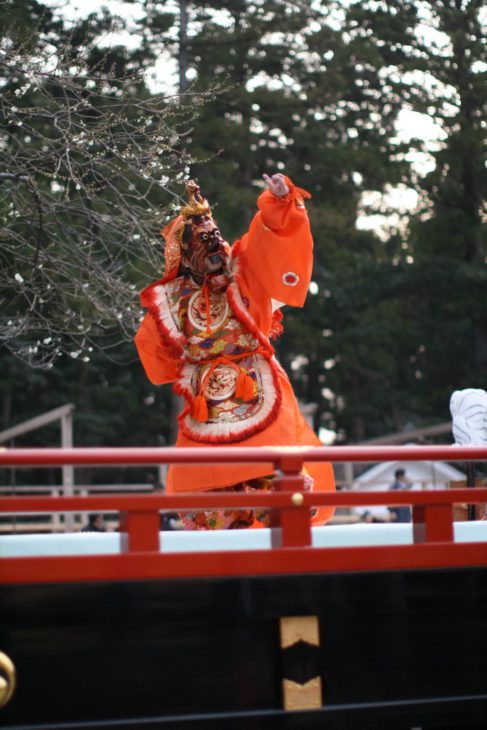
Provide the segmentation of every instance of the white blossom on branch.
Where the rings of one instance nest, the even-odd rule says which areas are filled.
[[[150,95],[145,85],[142,71],[120,75],[107,66],[107,59],[90,64],[90,48],[75,51],[68,42],[63,48],[16,46],[6,39],[0,47],[0,115],[3,121],[0,144],[3,163],[0,173],[0,342],[21,358],[37,366],[50,366],[61,354],[86,360],[93,349],[115,350],[118,343],[132,338],[141,316],[137,291],[152,276],[163,270],[163,245],[158,232],[180,203],[179,197],[192,160],[185,147],[200,106],[219,92],[216,88],[202,94],[187,93],[184,97]]]

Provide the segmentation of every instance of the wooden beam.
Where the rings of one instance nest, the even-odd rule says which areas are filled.
[[[5,443],[16,437],[27,433],[50,424],[71,414],[75,409],[74,404],[66,404],[41,415],[28,420],[0,432],[0,443]]]
[[[452,432],[452,425],[450,421],[434,425],[421,428],[411,429],[377,438],[364,441],[359,445],[375,445],[402,444],[420,438],[426,438],[430,436],[434,436],[441,435]]]

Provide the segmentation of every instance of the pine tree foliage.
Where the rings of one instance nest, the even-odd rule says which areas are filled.
[[[422,3],[399,0],[395,2],[364,2],[352,4],[347,20],[350,35],[366,37],[381,59],[382,73],[394,95],[398,95],[407,109],[427,116],[437,124],[439,138],[434,147],[424,141],[419,133],[410,143],[414,153],[428,153],[431,171],[423,175],[413,171],[411,182],[419,196],[418,210],[410,220],[409,229],[383,272],[393,283],[394,295],[386,314],[392,336],[380,337],[380,342],[393,355],[394,369],[385,371],[381,386],[385,393],[394,393],[390,413],[396,412],[396,423],[401,426],[449,419],[448,402],[452,391],[458,388],[475,387],[485,388],[485,371],[487,364],[487,302],[486,231],[487,169],[486,165],[487,129],[485,118],[487,107],[487,55],[486,51],[487,19],[483,3],[473,0],[445,0]],[[372,298],[362,311],[361,320],[370,317],[377,322],[377,311]],[[344,371],[349,370],[349,361],[342,363]],[[360,380],[365,385],[372,382],[365,377]],[[346,409],[349,418],[355,405]],[[374,409],[379,417],[385,409]],[[391,418],[382,422],[390,427]]]

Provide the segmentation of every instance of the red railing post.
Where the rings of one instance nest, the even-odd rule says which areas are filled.
[[[312,545],[311,526],[311,508],[303,506],[304,477],[301,473],[303,467],[302,458],[292,452],[279,460],[281,475],[277,476],[275,482],[277,491],[293,491],[292,505],[271,512],[271,547],[297,547],[308,546]]]
[[[119,528],[121,535],[121,551],[125,553],[128,552],[148,552],[159,551],[159,538],[160,516],[158,511],[154,510],[146,511],[126,511],[120,512],[119,519]]]
[[[413,514],[413,539],[414,543],[432,542],[452,542],[454,538],[453,523],[453,509],[452,504],[438,504],[434,505],[413,505],[412,516]]]

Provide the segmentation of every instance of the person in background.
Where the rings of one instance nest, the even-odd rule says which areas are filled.
[[[409,505],[399,505],[388,508],[390,513],[392,522],[401,523],[411,523],[411,509]],[[400,468],[395,471],[395,479],[389,488],[389,490],[403,490],[411,488],[411,484],[406,480],[406,471],[402,468]]]
[[[80,532],[106,532],[106,527],[104,522],[104,518],[102,514],[97,513],[89,515],[88,524]]]
[[[361,516],[361,521],[368,524],[374,524],[378,523],[383,524],[388,520],[378,517],[374,515],[369,511],[365,511]]]

